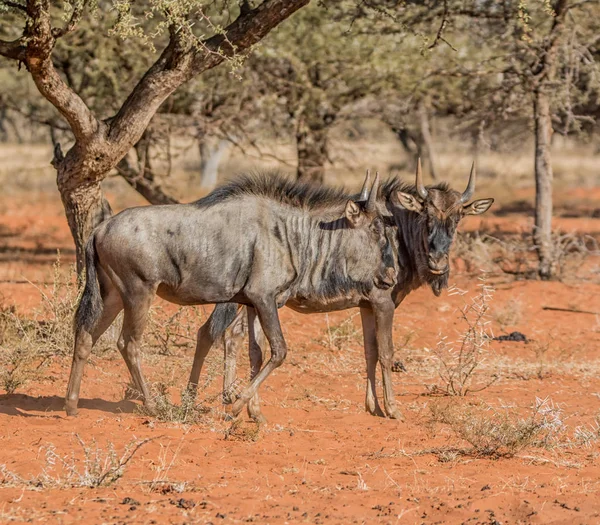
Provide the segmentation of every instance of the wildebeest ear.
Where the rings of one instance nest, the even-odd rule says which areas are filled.
[[[466,215],[478,215],[483,213],[487,211],[494,202],[494,198],[484,199],[476,200],[469,204],[463,207],[463,212]]]
[[[345,215],[351,227],[354,228],[359,226],[361,222],[362,216],[362,212],[358,204],[351,200],[349,200],[346,205],[345,211]]]
[[[410,194],[399,191],[397,191],[396,196],[399,204],[404,208],[410,211],[413,211],[419,213],[423,210],[422,204],[418,201],[416,197]]]

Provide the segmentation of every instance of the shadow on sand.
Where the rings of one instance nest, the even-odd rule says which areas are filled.
[[[36,397],[23,394],[5,394],[0,396],[0,414],[14,415],[25,417],[48,417],[49,414],[39,414],[39,412],[57,412],[61,413],[53,416],[58,418],[65,416],[64,407],[64,398],[59,396],[44,396]],[[129,400],[124,400],[115,402],[98,399],[87,399],[81,398],[79,401],[79,409],[95,410],[117,414],[120,413],[133,413],[137,404]]]

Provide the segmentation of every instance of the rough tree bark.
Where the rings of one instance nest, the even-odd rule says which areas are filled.
[[[553,174],[550,151],[552,131],[552,125],[549,98],[543,87],[537,87],[533,99],[535,130],[535,174],[536,192],[534,238],[539,260],[539,266],[538,271],[540,278],[546,280],[552,278],[556,270],[553,254],[552,231],[553,199],[552,195],[553,185]]]
[[[200,73],[218,65],[228,57],[246,52],[273,28],[311,0],[265,0],[254,9],[242,9],[238,18],[222,31],[198,45],[193,36],[186,31],[183,24],[171,24],[169,44],[142,78],[114,117],[104,120],[97,119],[84,102],[61,78],[52,63],[51,55],[57,40],[75,29],[83,14],[85,3],[76,4],[71,17],[62,28],[53,27],[50,12],[50,0],[28,0],[24,5],[13,2],[4,5],[25,12],[27,18],[22,37],[12,41],[0,41],[0,55],[24,64],[41,94],[54,105],[68,123],[74,135],[75,143],[64,156],[58,147],[52,162],[57,171],[57,181],[69,226],[75,242],[78,271],[84,267],[84,245],[93,228],[110,214],[110,207],[102,193],[101,182],[139,140],[151,119],[165,99],[182,84]]]

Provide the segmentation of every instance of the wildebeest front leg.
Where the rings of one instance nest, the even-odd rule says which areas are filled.
[[[387,416],[391,418],[403,420],[404,418],[396,403],[393,388],[392,373],[393,351],[392,329],[395,306],[391,298],[387,298],[374,305],[374,311],[376,326],[376,333],[379,362],[382,370],[384,401],[384,405]]]
[[[257,392],[263,381],[269,376],[271,372],[282,364],[287,354],[287,348],[279,320],[277,306],[274,298],[268,299],[259,298],[253,302],[261,324],[270,345],[271,351],[271,356],[269,360],[259,373],[254,377],[250,384],[241,394],[232,407],[232,415],[237,417],[243,408]]]
[[[384,417],[385,415],[378,402],[376,390],[376,367],[378,360],[376,333],[376,324],[374,315],[372,310],[367,308],[361,308],[361,317],[363,332],[367,377],[365,407],[367,412],[375,416]]]
[[[147,314],[151,304],[152,298],[152,294],[148,294],[147,296],[137,297],[134,303],[126,304],[124,308],[124,317],[122,334],[123,342],[123,353],[126,361],[130,368],[133,384],[139,387],[144,398],[144,404],[147,408],[152,409],[154,404],[151,398],[149,390],[141,369],[141,356],[140,347],[143,334],[147,321]]]

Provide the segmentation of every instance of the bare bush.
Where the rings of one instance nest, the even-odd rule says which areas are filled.
[[[438,375],[443,384],[428,386],[429,393],[436,395],[466,396],[470,392],[477,392],[489,387],[498,377],[494,375],[483,382],[475,384],[474,380],[478,371],[484,362],[489,351],[489,342],[493,338],[489,326],[489,309],[494,290],[491,286],[487,285],[483,277],[478,293],[463,305],[460,311],[460,319],[466,327],[455,342],[443,337],[432,352],[438,367]],[[449,295],[459,295],[464,296],[467,292],[454,287],[449,290]]]
[[[140,440],[133,440],[125,446],[123,452],[119,455],[111,441],[104,450],[93,440],[91,444],[86,444],[79,435],[75,434],[76,439],[81,448],[82,453],[78,456],[74,452],[64,455],[60,454],[52,443],[43,447],[45,463],[40,474],[30,478],[24,478],[13,472],[9,471],[5,465],[0,465],[0,485],[23,485],[33,488],[60,488],[83,487],[95,488],[115,484],[123,475],[126,467],[138,451],[146,444],[156,438]]]
[[[56,356],[63,357],[71,354],[73,346],[73,333],[72,324],[73,316],[79,297],[75,268],[71,266],[67,272],[63,271],[59,254],[53,266],[53,278],[51,286],[36,287],[41,297],[41,302],[30,317],[19,314],[14,307],[0,308],[0,382],[8,394],[12,393],[32,380],[41,378],[46,365]],[[106,334],[95,346],[95,353],[101,353],[114,345],[114,337],[111,341],[110,335]]]
[[[542,399],[536,398],[535,403],[524,413],[518,409],[504,406],[497,408],[483,402],[475,404],[455,403],[435,403],[430,405],[431,417],[430,423],[446,425],[455,436],[471,445],[471,449],[455,451],[464,454],[497,458],[504,457],[511,457],[527,447],[553,448],[559,444],[559,439],[566,429],[563,419],[562,410],[548,398]]]
[[[476,233],[462,233],[458,235],[453,250],[453,255],[463,261],[467,272],[472,273],[484,271],[494,274],[508,274],[513,276],[517,279],[538,279],[537,267],[538,262],[532,234],[505,234],[502,238],[487,234]],[[588,256],[600,254],[598,242],[594,237],[585,234],[567,233],[557,230],[552,233],[549,254],[554,273],[560,281],[569,278],[578,277],[582,266]]]

